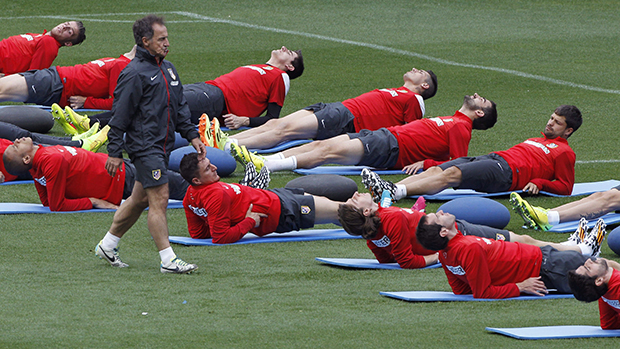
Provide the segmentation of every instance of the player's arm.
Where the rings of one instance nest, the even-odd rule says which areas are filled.
[[[248,127],[255,127],[260,126],[264,124],[271,119],[275,119],[279,118],[282,107],[276,103],[268,103],[266,115],[256,118],[249,118]]]
[[[404,112],[404,118],[405,124],[416,120],[422,119],[423,115],[421,107],[418,99],[415,94],[409,98],[405,104],[403,112]],[[409,93],[405,95],[410,95]]]
[[[570,195],[572,192],[575,180],[575,172],[574,168],[575,164],[575,155],[571,152],[564,152],[558,156],[554,163],[555,180],[550,181],[545,179],[538,178],[531,181],[528,185],[532,184],[536,186],[538,190],[542,190],[561,195]]]
[[[599,299],[598,304],[599,305],[600,321],[601,328],[605,330],[616,329],[620,329],[620,315],[617,311],[604,301],[601,299]]]
[[[511,283],[503,285],[495,286],[491,283],[490,269],[486,255],[482,247],[478,244],[471,244],[466,248],[462,249],[460,258],[469,286],[471,287],[474,298],[481,298],[498,299],[503,298],[516,297],[520,295],[519,289],[515,283]]]
[[[389,215],[388,222],[383,223],[382,226],[389,226],[390,230],[388,234],[390,238],[392,247],[392,253],[401,268],[406,269],[413,269],[425,267],[427,265],[424,256],[413,254],[412,247],[409,235],[409,228],[406,217],[404,215],[405,213],[400,212],[396,214]]]
[[[50,156],[42,162],[41,166],[45,169],[44,174],[46,182],[45,190],[48,203],[51,211],[75,211],[92,209],[93,206],[89,198],[70,199],[65,197],[67,182],[70,170],[70,165],[61,154],[55,154]]]
[[[471,138],[471,130],[462,123],[460,122],[447,131],[447,142],[449,150],[449,159],[445,161],[438,161],[431,159],[424,160],[424,169],[427,169],[433,166],[437,166],[448,161],[461,157],[467,156],[468,152],[468,148]]]
[[[191,237],[195,239],[204,239],[211,238],[208,222],[206,217],[202,217],[197,215],[194,211],[189,208],[190,204],[187,197],[183,201],[183,205],[186,217],[188,227],[188,231]]]
[[[234,225],[231,223],[232,202],[231,198],[222,191],[212,192],[211,196],[205,206],[208,214],[207,217],[210,231],[214,243],[222,244],[236,242],[251,230],[256,224],[255,219],[246,215],[242,221]]]

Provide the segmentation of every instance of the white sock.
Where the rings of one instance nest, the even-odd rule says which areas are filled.
[[[121,238],[116,236],[112,234],[108,231],[104,237],[101,243],[102,248],[103,248],[108,250],[117,248],[119,242]]]
[[[283,154],[283,152],[279,152],[274,154],[264,156],[262,157],[266,160],[276,160],[285,159],[285,157]]]
[[[591,256],[593,251],[592,247],[589,246],[583,243],[581,243],[577,245],[581,250],[582,251],[582,255],[589,256]]]
[[[159,251],[160,257],[162,262],[167,263],[169,263],[172,259],[176,258],[176,254],[173,251],[172,247],[169,247],[165,249]]]
[[[567,241],[565,241],[559,244],[562,244],[560,245],[571,246],[575,246],[578,244],[575,241],[571,240]]]
[[[271,172],[287,170],[293,170],[297,168],[297,161],[295,155],[287,158],[282,159],[268,160],[265,161],[264,164],[269,170]]]
[[[553,226],[558,224],[560,223],[560,219],[559,212],[557,211],[553,211],[549,210],[551,211],[547,211],[547,217],[549,224]]]
[[[405,185],[403,184],[396,184],[396,187],[395,200],[399,200],[405,197],[407,197],[407,190]]]
[[[233,138],[229,138],[227,142],[225,143],[224,147],[224,151],[230,153],[231,143],[234,143],[238,145],[238,140]]]

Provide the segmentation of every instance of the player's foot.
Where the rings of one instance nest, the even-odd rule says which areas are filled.
[[[386,190],[390,192],[393,199],[396,193],[396,186],[392,182],[382,179],[375,173],[368,168],[364,168],[361,173],[362,180],[362,184],[369,190],[373,198],[373,202],[379,203],[381,199],[382,193]]]
[[[264,164],[264,159],[260,156],[254,153],[250,153],[244,145],[240,146],[232,142],[230,150],[232,156],[240,163],[245,167],[246,167],[248,163],[253,163],[255,166],[257,171],[259,171],[263,168]]]
[[[585,218],[581,218],[581,219],[578,224],[578,226],[574,233],[571,234],[567,241],[573,241],[576,245],[584,242],[586,237],[588,221]]]
[[[187,274],[190,273],[198,268],[198,266],[194,264],[189,264],[177,257],[175,257],[170,261],[165,264],[162,260],[160,267],[160,272],[164,273]]]
[[[62,109],[58,104],[54,103],[51,107],[51,112],[54,119],[63,129],[66,134],[72,136],[78,135],[80,133],[68,122],[67,122],[66,118]]]
[[[128,264],[122,262],[118,254],[118,248],[110,249],[105,249],[101,246],[102,240],[97,245],[95,249],[95,255],[104,260],[114,267],[120,267],[118,268],[128,267]]]
[[[525,228],[538,229],[545,231],[548,231],[551,227],[548,221],[547,210],[540,207],[536,207],[532,206],[517,193],[513,191],[510,195],[510,202],[513,209],[523,218]]]
[[[224,150],[225,145],[228,141],[228,135],[225,133],[221,131],[219,121],[217,118],[214,118],[211,123],[209,131],[211,134],[213,140],[214,146],[214,147],[219,149]]]
[[[72,140],[82,140],[91,136],[99,131],[99,122],[96,122],[89,130],[85,132],[72,137]]]
[[[599,218],[592,230],[588,234],[583,242],[592,248],[592,252],[591,256],[598,257],[600,254],[601,245],[605,238],[606,233],[607,233],[605,229],[606,225],[601,217]]]
[[[212,134],[210,131],[210,123],[208,115],[204,113],[200,116],[198,127],[199,136],[204,145],[211,147],[214,147],[214,144]]]
[[[110,129],[109,125],[107,125],[97,133],[87,138],[82,140],[83,144],[82,143],[82,148],[90,151],[95,152],[107,141],[108,137],[108,133]]]
[[[87,132],[90,128],[90,120],[87,116],[76,113],[73,109],[66,105],[65,110],[65,116],[68,122],[72,124],[76,129],[80,133]]]
[[[250,162],[246,165],[244,178],[238,183],[240,184],[260,189],[266,189],[270,182],[270,177],[269,172],[265,166],[257,174],[256,168],[254,164]]]
[[[412,210],[417,210],[415,211],[423,212],[425,211],[426,203],[425,199],[423,196],[419,196],[415,203],[412,207]]]

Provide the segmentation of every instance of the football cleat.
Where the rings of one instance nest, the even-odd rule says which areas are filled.
[[[226,133],[222,132],[220,128],[219,121],[217,118],[214,118],[211,123],[209,131],[211,134],[213,141],[214,145],[213,147],[223,150],[224,150],[225,146],[228,141],[228,136]]]
[[[396,193],[396,186],[392,182],[382,179],[375,173],[368,168],[364,168],[361,173],[362,180],[362,184],[369,190],[375,203],[379,203],[381,199],[383,191],[389,191],[393,199]]]
[[[232,156],[240,163],[245,167],[246,167],[248,163],[253,163],[257,171],[260,171],[264,166],[264,159],[260,156],[254,153],[250,153],[245,146],[240,146],[232,142],[230,150]]]
[[[578,228],[576,229],[574,233],[571,234],[567,241],[572,241],[576,244],[584,243],[585,241],[587,230],[588,221],[584,218],[581,218],[578,224]]]
[[[118,268],[128,267],[128,264],[122,262],[118,254],[118,248],[110,249],[110,250],[102,248],[101,244],[103,241],[102,239],[97,245],[95,249],[95,255],[99,257],[100,259],[104,260],[114,267],[120,267]]]
[[[214,144],[212,134],[210,131],[210,127],[211,127],[208,115],[204,113],[200,116],[198,127],[199,136],[204,145],[211,147],[214,147]]]
[[[87,116],[76,113],[73,109],[66,105],[65,110],[65,116],[66,120],[74,126],[78,132],[78,133],[82,133],[87,132],[90,128],[90,120]]]
[[[244,178],[238,183],[240,184],[260,189],[266,189],[270,182],[270,177],[269,172],[265,166],[257,173],[255,165],[252,163],[248,163],[245,169],[245,173]]]
[[[108,133],[110,129],[108,124],[97,133],[91,136],[82,140],[83,143],[82,146],[83,149],[88,150],[92,152],[96,152],[108,139]]]
[[[539,229],[547,232],[552,226],[548,223],[547,209],[532,206],[517,193],[515,192],[511,192],[509,201],[514,211],[518,213],[524,219],[524,227],[534,229]]]
[[[600,255],[601,245],[604,240],[607,233],[605,229],[606,225],[601,217],[599,218],[595,225],[592,229],[587,235],[583,242],[587,245],[592,248],[592,252],[591,257],[597,257]]]
[[[160,265],[160,272],[164,273],[187,274],[190,273],[198,268],[198,266],[194,264],[190,264],[185,262],[179,258],[176,257],[166,264],[162,261]]]
[[[82,140],[87,138],[91,136],[99,131],[99,122],[96,122],[89,130],[85,132],[72,137],[72,140]]]
[[[66,118],[62,109],[58,104],[54,103],[51,107],[51,112],[54,119],[63,129],[66,134],[72,136],[78,135],[79,133],[74,126],[67,122]]]

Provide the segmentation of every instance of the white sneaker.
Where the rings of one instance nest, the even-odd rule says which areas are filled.
[[[104,260],[108,262],[111,266],[116,267],[122,268],[124,267],[128,267],[128,264],[122,262],[118,254],[118,248],[110,249],[104,249],[101,245],[103,240],[98,243],[95,249],[95,255]]]
[[[606,233],[607,233],[605,229],[606,225],[603,220],[604,219],[599,218],[595,225],[585,238],[584,243],[592,248],[592,252],[591,257],[597,257],[600,255],[601,245],[605,238]]]
[[[171,261],[165,264],[162,260],[160,267],[160,271],[163,273],[167,273],[186,274],[191,272],[198,268],[198,266],[194,264],[189,264],[177,257],[174,257]]]

